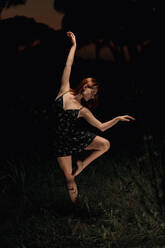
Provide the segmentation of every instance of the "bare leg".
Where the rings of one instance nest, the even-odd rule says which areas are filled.
[[[99,136],[96,136],[94,140],[84,149],[87,150],[94,150],[89,156],[82,161],[80,160],[77,161],[77,169],[73,176],[76,176],[86,167],[93,161],[104,153],[110,149],[110,142],[107,140]]]
[[[76,204],[78,195],[78,191],[77,186],[75,181],[75,177],[72,174],[72,156],[67,156],[63,157],[57,157],[57,160],[60,167],[64,173],[66,181],[66,187],[68,191],[69,196],[73,204]]]
[[[66,185],[70,199],[71,199],[72,203],[76,204],[77,202],[78,195],[78,191],[74,176],[71,177],[69,178],[70,177],[66,178]]]

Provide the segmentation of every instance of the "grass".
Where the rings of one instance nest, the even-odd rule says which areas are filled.
[[[30,161],[25,160],[17,161],[3,161],[3,169],[0,177],[1,195],[1,223],[0,230],[2,247],[31,248],[75,248],[79,247],[92,248],[116,248],[120,247],[125,248],[140,248],[144,247],[155,248],[165,247],[165,213],[164,190],[164,178],[163,151],[154,144],[152,137],[144,137],[144,150],[142,154],[138,155],[128,155],[113,156],[110,151],[91,163],[76,179],[79,191],[81,206],[78,211],[73,211],[67,192],[64,185],[64,177],[56,162],[53,158],[42,160],[39,156]]]

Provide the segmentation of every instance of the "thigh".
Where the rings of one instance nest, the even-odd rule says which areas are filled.
[[[57,161],[59,165],[63,172],[64,172],[65,176],[68,176],[72,174],[72,155],[68,155],[70,156],[57,157]]]
[[[110,141],[100,136],[96,136],[89,145],[85,148],[83,149],[88,150],[93,150],[91,149],[98,150],[99,150],[103,148],[104,146],[109,145],[110,142],[108,142]]]

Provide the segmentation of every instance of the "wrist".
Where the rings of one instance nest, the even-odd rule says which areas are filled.
[[[77,44],[76,46],[76,43],[71,45],[73,46],[71,47],[76,48]]]

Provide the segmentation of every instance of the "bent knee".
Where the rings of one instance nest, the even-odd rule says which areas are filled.
[[[103,143],[103,148],[106,150],[104,151],[108,151],[110,148],[110,141],[106,139],[105,139]]]

